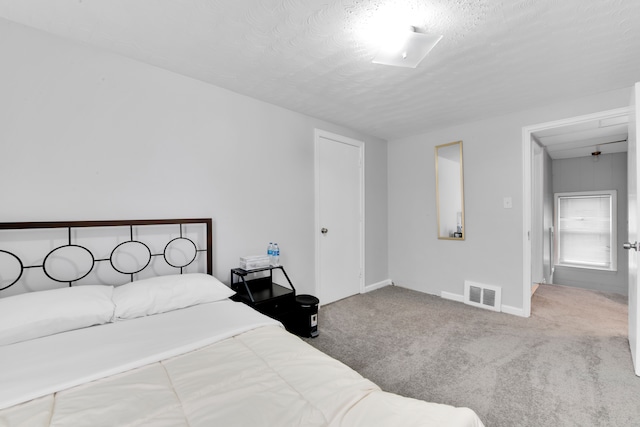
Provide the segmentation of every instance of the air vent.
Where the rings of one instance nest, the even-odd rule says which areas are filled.
[[[487,285],[466,281],[465,282],[465,291],[464,302],[470,305],[495,311],[501,311],[501,288],[499,287]]]
[[[482,302],[482,288],[477,286],[469,286],[469,295],[468,299],[469,301],[477,304],[481,304]]]

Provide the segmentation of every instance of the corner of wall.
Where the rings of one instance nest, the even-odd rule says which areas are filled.
[[[385,280],[369,285],[365,285],[364,292],[365,293],[366,293],[388,286],[393,285],[393,283],[391,279],[385,279]]]

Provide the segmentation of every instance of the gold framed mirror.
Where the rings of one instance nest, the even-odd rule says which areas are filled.
[[[462,140],[436,146],[435,151],[436,196],[438,239],[455,240],[464,240],[466,232],[464,223],[465,219],[464,204],[463,167],[463,155]]]

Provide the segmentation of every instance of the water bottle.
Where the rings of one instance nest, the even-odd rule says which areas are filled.
[[[272,242],[270,242],[268,246],[267,254],[269,258],[269,264],[272,265],[273,263],[273,258],[274,246]]]
[[[280,253],[278,244],[276,243],[274,243],[272,253],[272,258],[273,262],[272,263],[273,266],[279,266],[279,253]]]

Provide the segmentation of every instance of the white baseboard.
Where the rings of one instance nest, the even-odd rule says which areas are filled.
[[[364,293],[370,292],[377,289],[392,285],[393,283],[391,279],[387,279],[373,284],[367,285],[364,288]]]
[[[524,315],[524,309],[515,307],[504,305],[501,306],[501,311],[505,313],[521,317],[528,317]]]
[[[521,317],[525,317],[523,309],[506,305],[501,305],[501,312],[508,314],[517,316]],[[441,293],[441,298],[464,303],[464,295],[461,295],[443,291]]]
[[[441,298],[455,301],[464,303],[464,295],[460,295],[443,291],[441,293]]]

